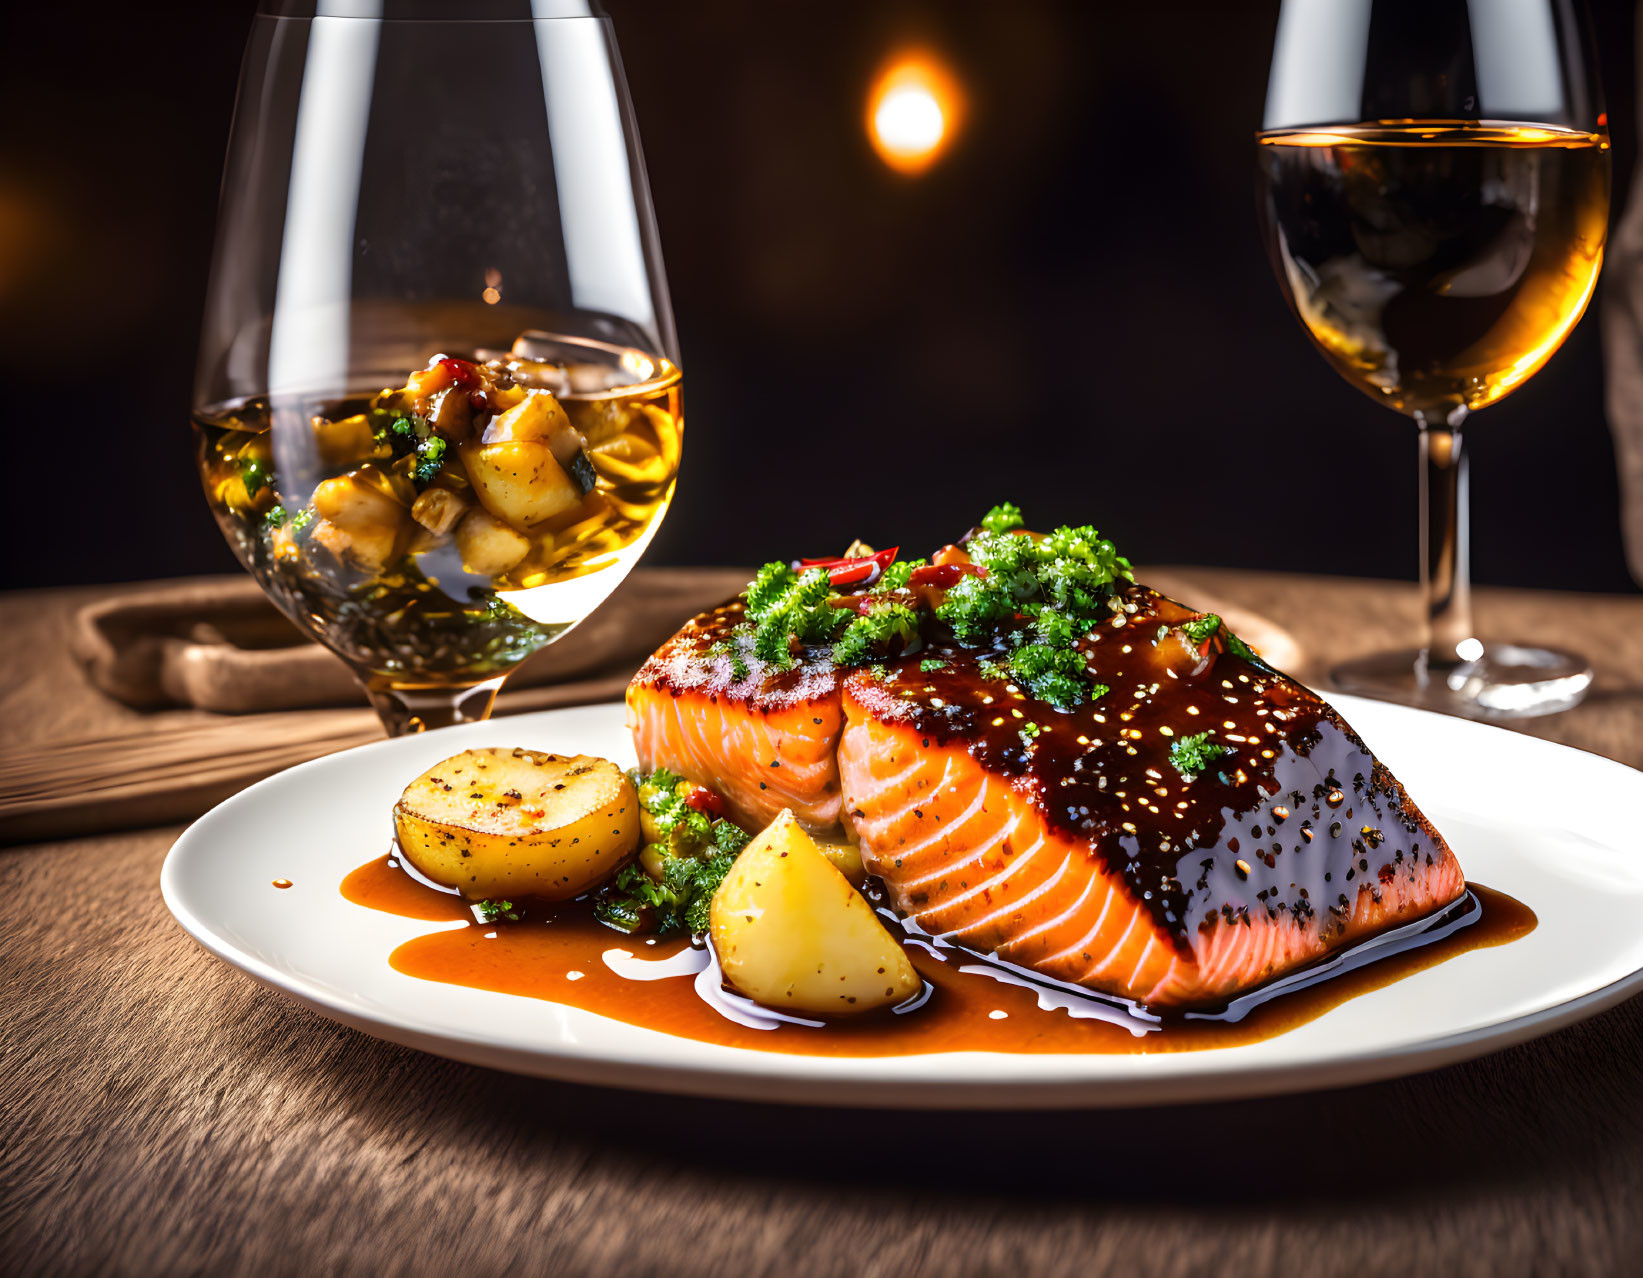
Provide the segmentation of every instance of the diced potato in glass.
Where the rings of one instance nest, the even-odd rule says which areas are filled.
[[[457,548],[468,571],[485,576],[496,576],[507,572],[522,562],[531,549],[531,543],[527,537],[482,509],[471,510],[456,526],[455,537]]]
[[[556,397],[546,390],[531,390],[526,393],[522,401],[493,420],[485,429],[482,441],[487,444],[508,441],[538,441],[547,443],[561,466],[568,469],[584,442]]]
[[[614,398],[602,398],[568,404],[567,410],[574,425],[582,432],[590,448],[614,441],[628,431],[633,420],[633,410],[625,400]]]
[[[398,530],[366,525],[351,529],[345,528],[329,520],[321,519],[314,524],[311,536],[312,541],[328,550],[334,555],[367,572],[379,572],[394,558],[398,543]]]
[[[436,534],[444,534],[450,532],[469,509],[471,503],[450,489],[439,487],[427,489],[418,496],[411,508],[412,517],[427,530]]]
[[[365,414],[356,414],[334,421],[318,416],[312,418],[312,427],[321,460],[328,466],[342,466],[356,464],[371,457],[376,447],[374,433]]]
[[[467,444],[462,447],[462,461],[477,497],[490,513],[520,529],[537,524],[575,506],[583,494],[555,459],[551,447],[536,440],[509,440],[500,444]]]
[[[428,396],[434,394],[450,385],[452,380],[450,372],[443,361],[435,360],[426,368],[412,372],[407,378],[404,394],[412,398]]]
[[[322,481],[315,490],[311,503],[320,521],[314,529],[314,540],[337,555],[371,571],[378,571],[392,559],[405,523],[406,508],[360,471]]]
[[[536,441],[511,441],[492,444],[467,444],[460,452],[479,501],[494,515],[517,528],[528,528],[574,506],[581,498],[580,490],[556,460],[548,444]]]
[[[472,414],[467,392],[459,387],[451,387],[433,397],[429,404],[429,421],[434,431],[441,436],[449,439],[458,440],[465,438],[469,432]]]
[[[868,903],[820,850],[789,811],[785,811],[742,852],[714,895],[711,908],[711,937],[725,977],[731,986],[760,1004],[779,1010],[826,1015],[854,1014],[906,1001],[920,990],[922,981],[901,947],[883,926]]]

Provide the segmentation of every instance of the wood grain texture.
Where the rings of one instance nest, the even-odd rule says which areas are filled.
[[[247,577],[211,577],[124,587],[114,591],[36,592],[0,597],[0,628],[28,658],[16,683],[0,700],[0,844],[85,835],[191,819],[246,786],[288,766],[382,738],[382,724],[370,709],[315,708],[364,700],[359,686],[337,657],[298,636]],[[529,659],[511,675],[494,711],[499,716],[620,698],[633,670],[688,617],[735,594],[751,575],[745,568],[636,570],[584,624]],[[1202,607],[1221,610],[1240,633],[1281,666],[1299,661],[1299,648],[1286,632],[1192,585]],[[184,637],[199,627],[229,626],[267,639],[282,627],[298,644],[243,650],[226,641],[203,645]],[[208,712],[182,693],[192,665],[213,709],[262,710],[255,714]],[[61,731],[59,715],[65,703],[102,728],[89,735]],[[227,678],[243,681],[233,692],[220,685]],[[66,618],[67,644],[58,642]]]
[[[1643,998],[1532,1044],[1425,1076],[1317,1095],[1120,1113],[903,1116],[648,1097],[508,1076],[411,1052],[334,1025],[256,985],[198,949],[165,913],[156,879],[177,828],[0,850],[0,1273],[747,1275],[1459,1274],[1630,1274],[1643,1270]],[[1535,730],[1635,762],[1643,761],[1643,601],[1492,596],[1484,616],[1516,614],[1521,632],[1571,643],[1600,660],[1600,699]],[[1215,573],[1217,588],[1286,624],[1309,649],[1335,654],[1401,637],[1401,589]],[[10,659],[0,715],[51,703],[27,689],[35,656]]]

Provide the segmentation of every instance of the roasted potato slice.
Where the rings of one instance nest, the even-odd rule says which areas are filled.
[[[562,756],[521,749],[486,748],[466,751],[440,762],[410,784],[393,810],[400,848],[415,868],[434,882],[457,888],[470,899],[530,897],[558,900],[574,897],[601,882],[621,866],[639,846],[639,805],[633,784],[613,762],[589,756]]]
[[[801,827],[790,810],[782,813],[744,849],[716,892],[711,905],[711,937],[725,977],[731,986],[760,1004],[779,1010],[826,1015],[853,1014],[901,1002],[916,994],[923,983],[899,943],[887,932],[869,905]]]

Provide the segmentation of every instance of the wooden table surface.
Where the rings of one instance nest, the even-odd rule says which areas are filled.
[[[418,1054],[337,1026],[249,981],[197,948],[171,920],[158,895],[158,869],[178,827],[0,850],[0,1273],[248,1273],[855,1274],[1643,1273],[1643,998],[1536,1042],[1432,1074],[1362,1088],[1248,1102],[1122,1112],[939,1115],[816,1110],[656,1097],[520,1078]],[[1600,684],[1586,705],[1527,730],[1643,765],[1643,599],[1480,591],[1483,630],[1559,642],[1595,659]],[[54,635],[89,591],[0,595],[0,631],[11,639],[0,670],[0,729],[8,746],[81,734],[133,713],[87,696]],[[1207,588],[1285,624],[1317,663],[1406,639],[1415,614],[1408,586],[1191,569]]]

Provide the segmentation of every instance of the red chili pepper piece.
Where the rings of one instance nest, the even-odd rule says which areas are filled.
[[[926,586],[949,590],[964,576],[986,577],[987,573],[981,566],[971,563],[948,562],[950,563],[925,565],[912,569],[908,583],[910,587]]]
[[[890,564],[894,562],[899,552],[899,547],[892,547],[869,556],[857,558],[805,559],[798,560],[796,566],[801,572],[820,568],[828,572],[830,584],[836,586],[854,585],[876,581]]]
[[[695,786],[684,797],[685,804],[695,810],[714,817],[722,816],[724,812],[724,803],[719,795],[706,787]]]
[[[892,547],[869,556],[842,557],[802,558],[795,565],[801,569],[824,568],[830,569],[835,567],[857,565],[869,562],[879,562],[883,567],[894,561],[899,551],[899,547]]]
[[[455,384],[465,389],[471,389],[479,385],[479,375],[477,367],[473,362],[455,357],[445,357],[438,360],[438,365],[448,373]]]
[[[882,567],[871,559],[863,559],[846,566],[827,568],[830,584],[835,587],[863,584],[876,580],[882,573]]]

